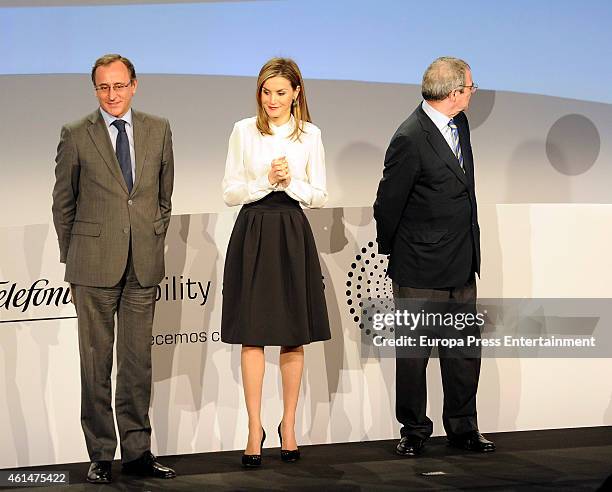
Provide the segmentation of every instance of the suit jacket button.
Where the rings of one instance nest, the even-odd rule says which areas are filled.
[[[130,205],[134,204],[133,203],[133,202],[130,198],[128,201],[129,206]]]
[[[129,228],[127,227],[123,229],[123,231],[125,234],[129,233]]]

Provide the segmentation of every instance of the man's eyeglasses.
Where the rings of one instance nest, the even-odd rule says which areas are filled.
[[[96,92],[101,93],[109,93],[112,86],[113,91],[117,92],[121,92],[125,90],[132,85],[132,81],[126,83],[116,83],[112,85],[104,84],[99,85],[95,87]]]
[[[459,87],[461,87],[469,89],[471,92],[472,93],[476,92],[477,88],[478,90],[478,85],[474,83],[471,85],[463,85]]]

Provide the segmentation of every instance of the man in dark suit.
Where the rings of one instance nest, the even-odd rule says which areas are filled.
[[[111,375],[114,339],[114,318],[117,314],[117,382],[115,402],[124,473],[163,478],[174,478],[174,471],[159,464],[150,451],[151,429],[148,413],[151,393],[151,338],[156,288],[164,275],[164,241],[171,214],[171,197],[173,186],[173,153],[170,127],[168,120],[132,110],[130,106],[138,84],[134,67],[129,60],[119,55],[110,54],[99,58],[94,65],[91,76],[100,107],[91,114],[62,128],[56,161],[52,211],[58,238],[61,262],[66,264],[65,281],[70,282],[73,301],[77,312],[81,369],[81,422],[91,463],[86,480],[93,483],[111,483],[111,462],[114,458],[117,442],[111,399]]]
[[[476,291],[475,274],[479,274],[480,262],[479,231],[474,183],[474,169],[468,122],[464,113],[477,86],[473,82],[470,68],[463,60],[443,56],[432,63],[423,75],[422,92],[424,100],[395,133],[386,153],[383,173],[374,207],[379,253],[390,255],[388,273],[392,280],[396,306],[403,300],[423,300],[447,306],[451,303],[459,303],[470,311],[475,311]],[[493,451],[496,447],[479,433],[476,414],[476,396],[480,367],[480,351],[469,357],[446,354],[446,349],[440,349],[440,363],[444,394],[443,424],[451,445],[479,452]],[[426,415],[426,368],[431,348],[423,347],[419,357],[414,353],[396,358],[396,417],[402,425],[401,438],[396,450],[399,455],[414,456],[420,453],[433,428],[432,422]]]

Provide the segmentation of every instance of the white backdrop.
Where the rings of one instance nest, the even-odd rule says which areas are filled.
[[[227,141],[233,122],[251,113],[254,79],[198,76],[143,76],[134,103],[136,108],[169,117],[173,128],[176,159],[175,212],[167,238],[167,279],[160,287],[164,297],[158,305],[155,327],[152,421],[154,430],[154,451],[160,455],[243,448],[246,438],[246,416],[240,385],[239,348],[219,343],[221,277],[226,246],[237,210],[226,210],[219,194]],[[475,94],[471,115],[483,252],[483,277],[478,285],[481,297],[612,297],[610,254],[612,212],[609,189],[612,151],[603,137],[612,133],[609,105],[548,97],[486,91]],[[20,307],[26,297],[5,308],[12,284],[16,285],[11,296],[42,278],[49,280],[49,287],[63,287],[63,267],[59,263],[55,234],[50,221],[50,195],[53,182],[53,159],[61,124],[90,112],[95,106],[87,75],[55,76],[0,76],[2,171],[0,202],[0,291],[0,448],[0,468],[88,460],[79,423],[79,376],[76,325],[72,305]],[[381,171],[384,151],[395,128],[419,104],[418,86],[313,80],[307,87],[316,124],[322,128],[327,157],[330,200],[329,208],[308,212],[320,252],[333,335],[331,342],[309,345],[298,416],[298,443],[303,444],[391,438],[399,435],[394,413],[394,361],[361,356],[360,333],[347,304],[347,274],[357,255],[375,239],[371,208]],[[612,425],[612,362],[608,359],[484,359],[479,394],[479,419],[482,432],[602,425]],[[278,350],[269,349],[264,392],[264,422],[271,446],[279,445],[272,432],[281,416]],[[435,423],[434,432],[440,435],[442,399],[437,360],[429,366],[429,412]],[[173,300],[173,280],[180,286],[195,299]],[[158,98],[166,87],[173,87],[173,97]],[[222,101],[216,96],[220,90],[235,95]],[[62,316],[68,319],[28,321]]]

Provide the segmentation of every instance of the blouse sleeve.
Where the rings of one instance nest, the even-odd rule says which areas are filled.
[[[288,195],[299,201],[308,208],[319,208],[324,206],[327,201],[326,177],[324,147],[322,143],[320,131],[317,131],[312,143],[306,168],[306,173],[307,181],[297,179],[292,177],[288,187],[285,190]]]
[[[229,206],[239,205],[253,202],[262,198],[274,190],[276,186],[270,184],[266,174],[254,180],[249,180],[247,176],[244,160],[243,143],[243,137],[239,126],[235,124],[229,140],[225,173],[222,185],[224,202]]]

